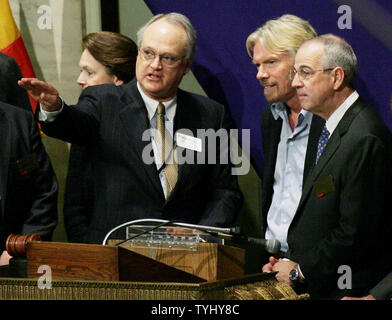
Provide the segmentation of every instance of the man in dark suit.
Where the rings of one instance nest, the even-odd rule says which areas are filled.
[[[22,75],[18,66],[15,60],[11,57],[4,54],[0,52],[0,101],[8,103],[26,110],[31,112],[31,105],[26,91],[18,85],[18,80],[22,79]]]
[[[5,250],[5,244],[7,237],[11,234],[28,234],[35,233],[40,234],[43,240],[50,240],[57,223],[57,194],[58,188],[57,181],[48,156],[41,141],[40,134],[32,113],[8,104],[0,102],[0,205],[0,250],[2,254],[0,264],[7,264],[9,256]]]
[[[380,281],[390,268],[391,262],[389,233],[391,229],[390,206],[390,183],[392,175],[392,135],[376,111],[363,102],[353,87],[357,66],[356,57],[350,45],[342,39],[332,35],[325,35],[303,43],[295,58],[295,75],[293,83],[303,108],[325,119],[326,124],[321,133],[315,165],[306,179],[301,199],[288,233],[289,250],[286,259],[272,261],[264,270],[278,271],[277,278],[281,281],[302,286],[314,299],[333,298],[340,298],[344,296],[362,296]]]
[[[303,42],[316,36],[316,32],[308,22],[294,15],[284,15],[279,18],[268,21],[249,36],[246,43],[248,52],[258,72],[256,77],[264,88],[265,96],[270,105],[262,111],[261,127],[263,140],[264,163],[261,206],[263,226],[263,232],[266,238],[277,238],[281,243],[283,252],[287,251],[287,231],[292,220],[301,195],[303,182],[314,160],[316,152],[318,137],[324,124],[324,120],[302,109],[295,90],[291,85],[291,74],[294,63],[294,57],[299,47]],[[269,257],[265,255],[263,265]]]
[[[223,106],[207,98],[177,89],[183,76],[189,71],[195,49],[195,32],[188,19],[179,13],[154,16],[138,33],[139,52],[136,64],[136,80],[121,86],[105,85],[88,87],[83,92],[76,107],[62,106],[57,90],[47,84],[36,80],[24,79],[19,83],[39,99],[43,109],[40,113],[50,116],[56,113],[54,121],[41,121],[43,131],[49,135],[74,143],[86,145],[92,158],[95,190],[94,210],[86,239],[87,242],[100,243],[111,228],[131,220],[143,218],[157,218],[216,226],[230,226],[234,221],[242,203],[242,196],[235,176],[231,175],[232,165],[220,161],[220,149],[209,150],[210,144],[198,138],[198,129],[229,130],[230,124],[228,114]],[[163,152],[159,137],[150,131],[163,126],[166,131],[164,142],[170,137],[176,147],[173,152],[170,146]],[[185,153],[195,161],[179,162],[161,161],[176,153],[178,157]],[[196,158],[201,155],[210,156],[212,151],[216,156],[217,163],[199,163]],[[178,130],[183,131],[179,139]],[[172,180],[177,175],[179,179]]]
[[[366,296],[373,298],[377,300],[381,300],[392,299],[392,272],[391,272],[381,280],[375,287],[370,290],[370,295]]]
[[[343,297],[342,300],[388,300],[392,299],[392,272],[391,272],[384,277],[377,285],[370,290],[368,295],[361,297]]]

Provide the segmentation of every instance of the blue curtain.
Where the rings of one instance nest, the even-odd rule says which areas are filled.
[[[391,130],[392,127],[391,104],[392,76],[392,0],[347,0],[343,1],[333,0],[196,0],[144,0],[153,14],[173,12],[182,13],[190,19],[196,29],[198,36],[196,54],[192,70],[207,95],[227,106],[238,129],[250,129],[251,137],[250,160],[257,173],[262,177],[263,157],[261,143],[260,118],[261,112],[267,105],[262,88],[256,79],[256,69],[246,51],[245,43],[248,35],[269,20],[288,13],[296,15],[310,22],[318,34],[331,33],[341,36],[351,44],[358,58],[359,74],[356,85],[359,94],[378,111]],[[351,11],[352,17],[351,29],[343,29],[342,24],[349,28],[348,11],[343,5],[347,5]]]

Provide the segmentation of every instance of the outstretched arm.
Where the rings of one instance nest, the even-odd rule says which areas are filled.
[[[50,112],[59,110],[61,107],[61,100],[58,92],[56,88],[55,88],[50,84],[35,78],[23,78],[17,82],[19,85],[28,91],[31,96],[38,101],[39,101],[43,109],[44,110]]]

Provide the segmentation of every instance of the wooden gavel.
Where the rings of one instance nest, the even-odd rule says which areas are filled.
[[[41,236],[37,234],[21,235],[19,235],[13,234],[9,235],[6,241],[6,250],[10,256],[15,257],[23,257],[26,255],[27,243],[31,241],[41,241]]]

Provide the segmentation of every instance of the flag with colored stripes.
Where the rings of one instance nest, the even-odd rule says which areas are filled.
[[[23,77],[36,77],[30,60],[28,54],[19,30],[16,24],[10,7],[9,0],[0,0],[0,52],[1,52],[15,59],[22,73]],[[36,105],[36,101],[29,95],[31,105],[34,112]]]

